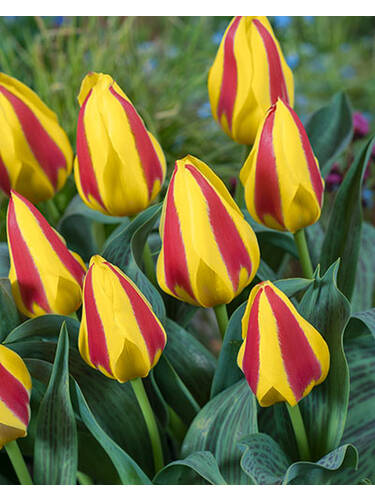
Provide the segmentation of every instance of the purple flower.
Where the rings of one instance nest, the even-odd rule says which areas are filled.
[[[354,139],[358,139],[363,137],[366,136],[369,132],[369,122],[365,116],[361,113],[359,112],[354,112],[353,117]]]
[[[341,183],[343,179],[343,176],[339,169],[339,165],[336,163],[334,163],[330,172],[327,177],[325,182],[326,190],[329,192],[336,190]]]

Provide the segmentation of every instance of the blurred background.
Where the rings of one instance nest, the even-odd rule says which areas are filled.
[[[33,88],[56,113],[74,145],[76,124],[79,107],[76,99],[82,79],[88,71],[106,72],[112,75],[130,98],[150,129],[161,143],[171,170],[175,159],[189,153],[196,155],[209,164],[230,186],[243,163],[247,150],[229,139],[212,119],[207,91],[207,74],[223,34],[231,18],[220,17],[4,17],[0,18],[0,71],[10,74]],[[328,103],[336,91],[345,90],[349,95],[356,118],[360,139],[375,129],[375,17],[312,17],[271,16],[270,20],[295,77],[296,91],[296,109],[304,122],[313,111]],[[337,189],[347,164],[338,166],[326,183],[329,190]],[[72,179],[57,197],[58,204],[67,204],[76,190]],[[364,203],[368,209],[372,207],[373,177],[371,167],[367,176]]]

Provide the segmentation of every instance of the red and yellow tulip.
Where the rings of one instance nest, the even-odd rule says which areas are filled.
[[[160,228],[162,247],[157,264],[157,277],[160,287],[166,292],[174,297],[192,304],[208,307],[231,302],[252,280],[259,266],[259,248],[255,234],[248,224],[223,183],[205,163],[189,155],[177,161],[163,206]]]
[[[0,449],[9,442],[21,437],[26,436],[30,417],[30,407],[29,403],[32,383],[31,378],[26,366],[20,356],[3,345],[0,345]]]
[[[299,314],[287,296],[270,282],[266,281],[257,285],[252,289],[242,321],[242,336],[244,340],[238,355],[238,364],[244,373],[250,387],[257,398],[261,406],[269,406],[282,401],[287,401],[291,406],[295,406],[302,398],[309,394],[313,387],[323,382],[328,374],[330,359],[328,347],[325,341],[318,331]]]
[[[266,17],[246,16],[237,16],[230,23],[224,35],[214,62],[209,72],[208,85],[209,95],[213,117],[230,137],[237,142],[244,144],[253,144],[259,125],[268,109],[280,96],[293,107],[294,93],[293,75],[284,58],[278,42]]]
[[[68,139],[65,133],[59,124],[56,116],[32,90],[14,78],[0,72],[0,187],[8,196],[13,188],[34,203],[49,199],[64,186],[66,179],[71,172],[73,160],[73,152]]]
[[[153,201],[159,192],[165,178],[166,166],[164,155],[159,144],[152,134],[148,132],[142,120],[131,102],[110,75],[90,73],[83,80],[78,98],[80,107],[77,129],[77,156],[75,162],[75,180],[79,194],[86,205],[107,215],[120,216],[130,216],[142,211]]]
[[[166,335],[163,327],[154,313],[150,304],[134,283],[116,266],[97,255],[91,258],[89,269],[85,278],[83,294],[83,311],[79,337],[79,349],[82,357],[90,366],[97,369],[108,377],[124,382],[140,377],[146,377],[151,369],[156,365],[166,344]]]
[[[249,212],[256,221],[268,227],[279,230],[287,230],[294,233],[298,230],[315,223],[319,219],[323,200],[324,182],[321,176],[317,159],[314,155],[304,127],[294,110],[280,98],[276,104],[270,108],[259,129],[254,146],[240,173],[240,178],[245,190],[245,201]]]
[[[11,283],[13,295],[18,309],[25,315],[31,317],[52,313],[68,315],[74,312],[81,305],[82,297],[82,286],[86,268],[81,258],[75,253],[68,250],[62,237],[50,226],[46,220],[34,206],[20,194],[12,191],[7,214],[7,230],[10,260],[10,266],[9,279]]]

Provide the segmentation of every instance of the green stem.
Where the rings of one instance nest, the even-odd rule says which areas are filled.
[[[33,483],[31,477],[24,460],[16,440],[15,440],[6,444],[4,447],[8,455],[14,469],[21,485],[32,485]]]
[[[145,273],[148,278],[152,283],[155,287],[157,285],[157,281],[156,276],[154,264],[150,247],[147,241],[144,247],[143,258],[143,260]]]
[[[141,378],[137,378],[130,381],[144,418],[149,434],[151,442],[154,460],[155,472],[157,472],[162,469],[164,464],[163,455],[160,437],[154,414],[145,391]]]
[[[305,236],[304,230],[303,228],[294,233],[294,239],[296,244],[303,273],[304,277],[308,279],[311,279],[313,275],[313,269]]]
[[[222,339],[224,339],[224,338],[228,323],[228,316],[226,306],[225,304],[219,304],[221,305],[214,306],[214,310],[221,335]]]
[[[44,202],[44,204],[46,212],[47,217],[49,221],[52,225],[56,225],[59,220],[60,216],[59,210],[57,208],[52,198]]]
[[[298,404],[293,407],[286,403],[286,405],[289,415],[292,426],[295,434],[297,445],[299,451],[300,459],[304,461],[308,461],[311,460],[310,448],[309,447],[308,439],[300,410]]]
[[[80,485],[93,485],[93,482],[91,478],[86,474],[80,471],[77,471],[77,479]]]

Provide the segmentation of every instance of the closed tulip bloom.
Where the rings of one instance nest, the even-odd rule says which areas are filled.
[[[110,75],[90,73],[83,80],[78,98],[80,107],[77,129],[77,156],[75,162],[75,180],[79,194],[86,205],[107,215],[120,216],[130,216],[142,211],[153,201],[159,192],[165,178],[166,166],[164,155],[158,142],[147,129],[130,100]]]
[[[163,327],[154,313],[150,304],[134,283],[116,266],[97,255],[91,258],[89,269],[85,278],[83,294],[83,311],[79,337],[79,349],[82,357],[90,366],[97,369],[109,378],[124,382],[140,377],[146,377],[151,369],[156,365],[166,344],[166,335]]]
[[[289,231],[293,233],[316,222],[320,217],[323,198],[324,182],[320,173],[318,162],[313,152],[305,130],[297,115],[286,102],[280,99],[269,110],[258,132],[254,146],[240,173],[240,180],[244,186],[246,205],[252,217],[258,222],[270,228]]]
[[[10,266],[9,279],[11,283],[12,291],[18,309],[25,315],[29,317],[34,317],[50,313],[69,315],[80,307],[82,299],[82,286],[86,268],[81,258],[75,253],[68,250],[62,237],[50,226],[46,220],[32,204],[18,193],[12,191],[7,213],[7,230],[10,259]]]
[[[295,406],[302,398],[309,394],[313,387],[324,381],[328,373],[330,358],[328,347],[325,341],[318,331],[299,314],[287,296],[270,282],[266,281],[257,285],[252,289],[242,321],[242,332],[243,342],[238,355],[238,364],[244,373],[250,387],[257,398],[260,405],[266,407],[286,400],[291,406]]]
[[[222,182],[207,165],[195,157],[189,155],[177,161],[164,202],[160,226],[162,245],[157,264],[157,278],[160,286],[164,291],[178,299],[196,305],[208,307],[231,302],[252,280],[258,268],[260,256],[256,236]]]
[[[9,442],[21,437],[26,436],[30,417],[30,407],[29,403],[32,383],[30,375],[26,366],[20,356],[3,345],[0,345],[0,449]]]
[[[230,137],[237,142],[244,144],[253,144],[259,126],[267,110],[280,96],[293,107],[294,95],[293,75],[283,56],[278,42],[266,17],[237,16],[230,23],[224,35],[214,62],[209,72],[208,85],[209,95],[213,117]]]
[[[14,78],[0,72],[0,188],[9,196],[12,188],[30,200],[35,203],[52,198],[64,185],[66,180],[72,169],[73,157],[73,152],[68,139],[65,133],[59,124],[56,116],[32,90]]]

